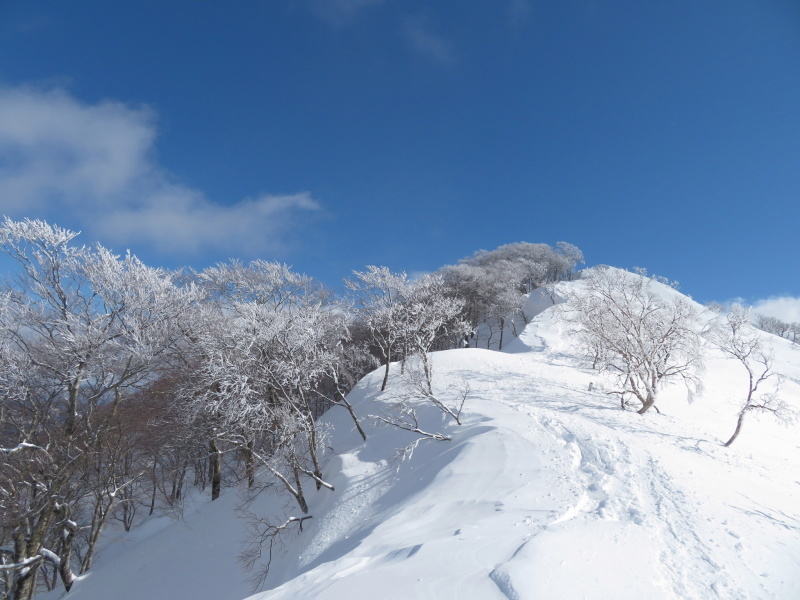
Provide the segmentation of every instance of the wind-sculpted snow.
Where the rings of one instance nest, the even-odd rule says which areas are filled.
[[[471,389],[461,427],[431,406],[418,408],[424,430],[444,432],[452,441],[418,440],[413,434],[370,423],[363,443],[342,408],[328,416],[336,428],[331,443],[338,456],[329,459],[325,473],[337,490],[314,492],[308,500],[314,517],[275,562],[266,584],[273,589],[255,594],[249,600],[356,599],[365,598],[458,600],[601,599],[800,599],[800,445],[797,426],[786,429],[767,419],[753,419],[734,446],[723,448],[741,404],[742,376],[736,364],[708,348],[704,395],[690,405],[678,385],[662,390],[657,405],[663,414],[620,411],[618,400],[605,394],[611,383],[583,364],[555,312],[544,307],[506,353],[469,349],[436,353],[433,357],[435,393],[446,402],[456,383],[466,379]],[[171,566],[128,564],[148,578],[166,577],[176,582],[165,598],[235,600],[243,595],[208,595],[197,573],[239,569],[232,558],[216,557],[213,562],[200,555],[193,570],[182,572]],[[775,339],[776,369],[787,377],[781,396],[796,407],[800,405],[800,355],[787,341]],[[349,396],[361,417],[386,410],[392,387],[379,394],[382,372],[367,376]],[[98,595],[90,579],[77,584],[75,596],[85,600],[144,598],[134,587]],[[402,385],[398,365],[393,366],[393,386]],[[100,580],[104,564],[93,576]]]
[[[436,356],[436,376],[441,387],[451,378],[468,377],[474,390],[467,424],[447,429],[454,442],[428,442],[404,464],[394,482],[393,504],[371,518],[381,520],[351,551],[253,599],[370,597],[379,593],[391,598],[796,598],[800,592],[800,540],[796,442],[793,433],[764,422],[753,428],[747,447],[722,449],[719,440],[731,425],[736,405],[711,393],[689,407],[678,390],[666,390],[661,416],[644,417],[620,410],[597,387],[603,387],[591,371],[565,366],[563,348],[549,356],[547,350],[512,356],[475,350],[445,352]],[[728,419],[706,420],[715,412],[701,402],[728,406]],[[728,377],[721,364],[709,380],[715,387]],[[797,390],[786,390],[797,402]],[[775,461],[776,449],[784,459]]]

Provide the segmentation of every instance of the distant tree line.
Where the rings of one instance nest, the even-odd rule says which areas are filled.
[[[584,262],[583,254],[575,245],[559,241],[554,249],[547,244],[517,243],[504,245],[491,252],[482,250],[454,265],[444,267],[440,270],[450,295],[464,300],[463,317],[469,326],[469,344],[477,347],[485,342],[487,348],[492,348],[496,336],[496,349],[502,349],[504,332],[509,328],[516,330],[517,322],[528,323],[528,317],[524,314],[525,294],[546,284],[572,278],[578,265]]]
[[[756,313],[753,317],[753,325],[759,329],[768,333],[782,337],[796,343],[800,343],[800,322],[786,322],[774,317]]]

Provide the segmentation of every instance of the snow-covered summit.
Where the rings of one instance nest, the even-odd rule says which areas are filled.
[[[800,598],[800,440],[797,427],[784,428],[766,418],[753,420],[733,447],[721,447],[734,427],[746,380],[740,365],[708,347],[703,395],[690,404],[680,386],[666,387],[658,401],[662,414],[621,411],[617,401],[606,394],[611,383],[583,362],[555,305],[583,282],[575,281],[532,293],[525,313],[531,321],[503,353],[472,348],[433,354],[434,392],[445,402],[454,401],[468,383],[469,391],[462,426],[430,407],[418,409],[423,428],[449,435],[451,441],[418,440],[416,435],[370,421],[366,443],[357,435],[346,411],[335,406],[326,418],[333,429],[325,477],[336,489],[308,493],[312,518],[273,561],[266,590],[249,600],[369,598],[493,599],[646,598]],[[245,527],[232,514],[234,490],[227,490],[227,499],[208,505],[126,549],[101,557],[91,575],[65,597],[84,600],[149,598],[239,600],[248,594],[236,555]],[[387,392],[379,393],[382,373],[369,374],[349,395],[355,410],[362,418],[387,410],[403,385],[397,364]],[[800,408],[800,353],[785,340],[774,338],[775,369],[786,378],[781,393],[786,401]],[[663,294],[679,294],[665,285]],[[211,584],[219,576],[228,584]]]

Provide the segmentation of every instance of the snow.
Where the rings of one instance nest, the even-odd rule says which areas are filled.
[[[305,522],[303,532],[286,541],[284,553],[274,561],[266,584],[269,589],[252,595],[249,600],[372,598],[498,599],[645,598],[800,599],[800,442],[797,425],[786,428],[767,418],[748,418],[740,438],[728,449],[720,445],[732,434],[746,381],[742,366],[709,348],[704,393],[691,404],[680,386],[665,388],[658,403],[663,415],[622,411],[614,398],[605,394],[611,383],[581,362],[549,295],[532,294],[526,312],[532,322],[503,352],[474,349],[452,350],[433,354],[435,392],[446,400],[455,394],[452,386],[465,379],[472,387],[461,427],[430,406],[419,408],[424,429],[445,432],[453,441],[423,441],[403,452],[417,437],[370,422],[366,443],[356,433],[345,410],[334,408],[326,418],[334,427],[331,444],[337,455],[330,458],[324,472],[337,491],[308,492],[313,519]],[[235,517],[236,492],[226,488],[220,501],[196,505],[180,520],[124,542],[125,533],[112,533],[93,570],[65,596],[82,600],[131,599],[241,600],[251,593],[236,558],[246,533],[244,522]],[[781,397],[800,408],[800,351],[786,341],[769,335],[775,350],[775,369],[786,377]],[[359,415],[376,414],[385,405],[387,394],[380,394],[381,371],[367,376],[348,397]],[[401,385],[399,368],[392,371],[389,388]],[[580,282],[558,284],[559,296]],[[264,502],[283,507],[286,500],[265,498]],[[677,293],[664,286],[664,296]]]
[[[236,556],[241,550],[241,542],[245,537],[244,522],[233,517],[238,498],[233,490],[228,489],[218,501],[189,506],[183,519],[176,520],[163,517],[146,523],[143,530],[133,529],[128,535],[123,531],[110,531],[92,569],[75,584],[71,592],[63,596],[71,600],[130,599],[188,599],[203,598],[223,600],[241,599],[251,593],[245,574],[236,562]],[[43,595],[47,599],[63,597],[62,590]]]

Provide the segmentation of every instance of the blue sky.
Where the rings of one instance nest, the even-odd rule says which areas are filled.
[[[412,272],[433,270],[478,250],[512,242],[571,242],[584,250],[588,263],[643,267],[676,280],[698,300],[800,296],[797,260],[800,248],[800,5],[794,0],[546,0],[338,0],[117,2],[9,0],[0,4],[0,212],[10,216],[43,218],[84,232],[84,242],[97,240],[119,252],[129,248],[152,265],[201,267],[230,257],[279,259],[330,284],[369,263]]]

